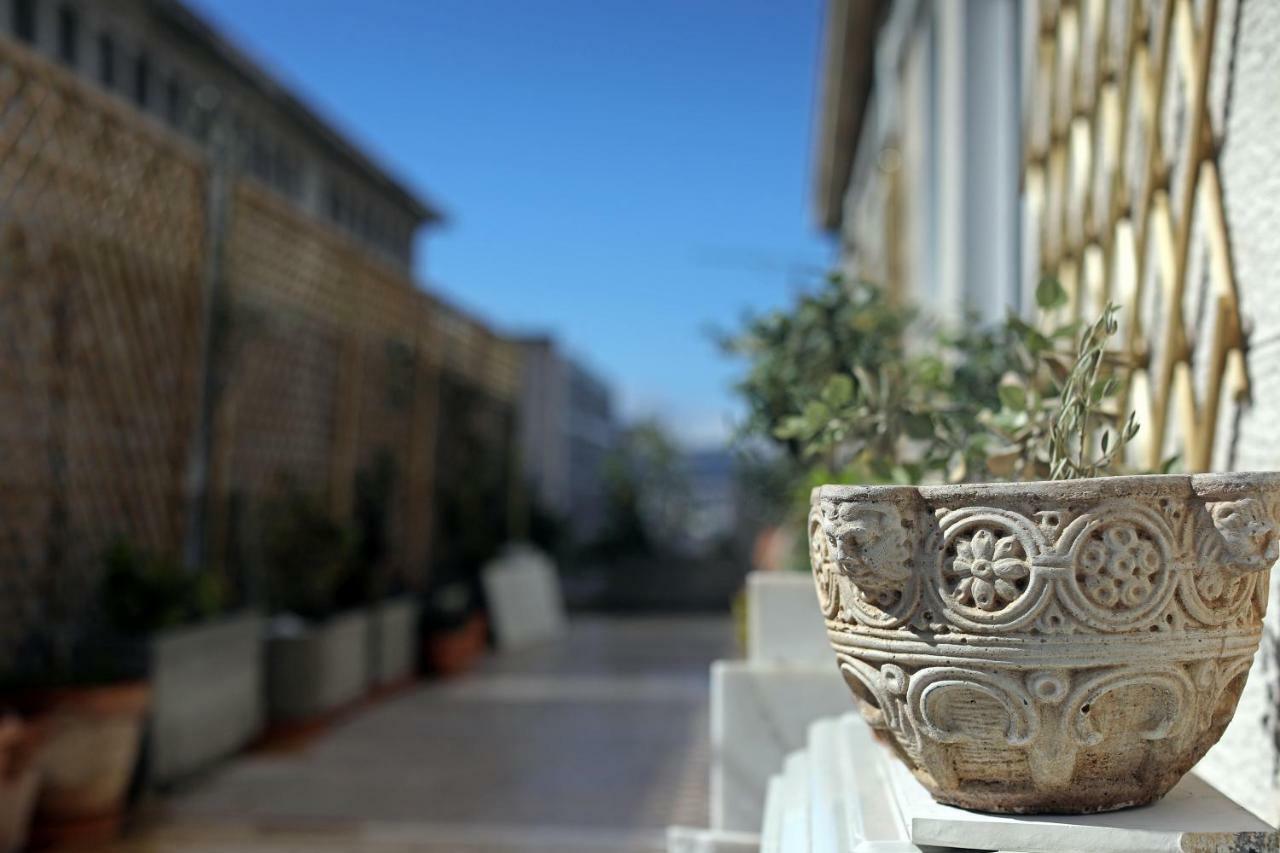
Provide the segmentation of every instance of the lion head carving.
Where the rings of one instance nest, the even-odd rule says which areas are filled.
[[[865,593],[873,595],[901,591],[910,577],[909,561],[911,554],[910,538],[901,511],[893,505],[850,502],[825,501],[822,514],[822,531],[828,541],[830,553],[838,569]]]
[[[1222,541],[1222,561],[1224,568],[1239,574],[1270,569],[1280,557],[1280,542],[1277,538],[1277,530],[1275,516],[1261,500],[1254,498],[1244,498],[1236,501],[1212,503],[1208,505],[1211,520]]]

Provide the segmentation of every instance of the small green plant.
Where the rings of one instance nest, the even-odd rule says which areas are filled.
[[[748,320],[742,333],[720,337],[724,351],[748,360],[748,374],[737,388],[749,408],[743,438],[768,440],[782,451],[777,461],[784,472],[770,471],[768,487],[787,526],[797,525],[807,512],[809,486],[825,482],[870,484],[1083,478],[1124,472],[1124,450],[1139,431],[1135,414],[1121,407],[1130,365],[1108,348],[1118,329],[1118,308],[1109,304],[1092,324],[1058,320],[1069,298],[1059,283],[1047,278],[1037,287],[1038,326],[1011,314],[1000,324],[983,324],[972,318],[954,330],[936,328],[921,320],[910,306],[869,282],[848,282],[832,275],[817,291],[802,295],[792,309]]]
[[[383,447],[373,457],[370,464],[356,473],[351,556],[352,563],[339,594],[346,602],[355,605],[371,602],[392,592],[397,581],[392,563],[391,520],[396,492],[397,468],[394,453]]]
[[[1120,393],[1128,364],[1107,349],[1109,342],[1118,329],[1118,307],[1108,304],[1094,322],[1086,326],[1076,322],[1060,323],[1043,332],[1015,317],[1008,318],[1005,327],[1013,358],[998,387],[1000,409],[983,413],[979,420],[988,432],[985,468],[991,479],[1061,479],[1094,477],[1122,471],[1125,449],[1139,430],[1135,412],[1120,409]],[[1049,317],[1066,303],[1066,293],[1056,281],[1046,279],[1037,290],[1037,306]]]
[[[146,636],[162,630],[209,619],[222,612],[226,598],[225,589],[216,575],[206,571],[190,571],[174,559],[146,552],[121,539],[104,553],[104,573],[100,596],[101,607],[108,627],[121,636]]]
[[[322,619],[339,610],[342,586],[347,582],[352,563],[352,536],[322,509],[315,500],[294,488],[289,488],[284,496],[269,503],[264,509],[263,542],[267,573],[268,604],[277,612],[290,612],[308,619]]]

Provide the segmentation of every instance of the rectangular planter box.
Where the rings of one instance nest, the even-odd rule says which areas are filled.
[[[340,614],[320,624],[307,627],[296,634],[268,636],[266,645],[268,714],[273,723],[292,722],[325,715],[362,697],[369,686],[369,615],[364,609]]]
[[[405,681],[415,675],[418,638],[419,605],[414,599],[404,598],[389,600],[369,608],[369,679],[372,687],[379,688]]]
[[[151,642],[152,707],[149,740],[151,781],[164,785],[204,768],[236,752],[260,733],[264,722],[262,641],[264,620],[257,614],[245,614],[209,624],[161,632]]]

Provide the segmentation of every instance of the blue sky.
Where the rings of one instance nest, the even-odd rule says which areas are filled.
[[[705,333],[708,326],[733,327],[744,310],[764,310],[783,303],[803,279],[796,268],[821,266],[831,258],[830,244],[813,228],[808,191],[822,0],[498,0],[191,0],[193,6],[394,172],[445,210],[451,222],[420,244],[419,278],[507,332],[549,331],[615,387],[625,416],[658,415],[692,446],[721,437],[737,406],[729,388],[739,368],[719,355]]]

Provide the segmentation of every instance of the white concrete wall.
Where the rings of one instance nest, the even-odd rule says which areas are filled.
[[[1215,469],[1280,470],[1280,260],[1280,82],[1280,4],[1267,0],[1222,1],[1209,105],[1222,116],[1219,162],[1233,265],[1248,339],[1248,365],[1252,399],[1224,407],[1216,438]],[[1270,604],[1262,646],[1235,716],[1225,736],[1199,767],[1207,779],[1273,824],[1280,824],[1280,718],[1280,572],[1273,571]]]

